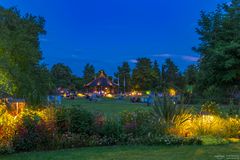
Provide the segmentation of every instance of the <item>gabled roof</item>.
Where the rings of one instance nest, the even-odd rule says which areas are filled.
[[[110,87],[112,86],[113,87],[118,85],[112,82],[105,76],[103,71],[101,71],[99,77],[85,85],[85,87],[95,87],[99,86],[106,87]]]

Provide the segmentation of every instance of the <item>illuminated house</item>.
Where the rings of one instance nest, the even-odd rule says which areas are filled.
[[[98,92],[98,93],[106,95],[106,94],[110,93],[114,93],[116,88],[118,85],[109,80],[105,74],[104,75],[104,71],[100,71],[100,75],[94,80],[85,85],[84,87],[88,89],[88,91],[94,92]]]

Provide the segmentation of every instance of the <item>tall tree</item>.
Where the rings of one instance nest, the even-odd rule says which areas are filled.
[[[169,87],[182,88],[182,78],[178,68],[170,58],[166,59],[164,66],[164,76],[166,84]]]
[[[131,70],[129,65],[128,62],[123,62],[122,66],[119,66],[118,69],[117,73],[115,73],[116,80],[117,78],[119,82],[119,91],[125,93],[123,92],[127,92],[131,91]]]
[[[55,84],[57,88],[58,87],[68,88],[71,84],[72,77],[73,77],[71,69],[67,66],[61,63],[60,63],[53,65],[53,66],[51,70],[51,73]]]
[[[6,89],[9,93],[11,92],[13,96],[24,98],[29,102],[33,104],[40,102],[43,97],[46,96],[46,92],[43,92],[37,89],[44,88],[48,90],[50,86],[46,86],[46,84],[50,84],[49,79],[44,76],[46,72],[46,67],[44,67],[39,63],[42,59],[42,54],[40,48],[39,36],[45,34],[44,26],[45,22],[44,18],[40,17],[33,16],[30,14],[26,14],[25,16],[21,16],[20,12],[16,8],[5,9],[2,7],[0,7],[0,65],[1,71],[6,79],[5,84],[2,83],[1,86],[7,86],[11,88]],[[43,77],[46,79],[39,80],[39,77]],[[0,82],[5,81],[2,76]]]
[[[240,80],[240,20],[240,16],[239,12],[240,8],[240,0],[232,0],[231,3],[220,5],[218,7],[214,12],[207,13],[205,12],[201,12],[201,19],[199,20],[198,27],[196,31],[199,35],[201,42],[199,46],[195,50],[201,54],[200,65],[199,88],[203,91],[211,90],[213,91],[216,87],[216,91],[212,92],[211,94],[225,93],[229,96],[233,95],[236,88],[239,92]],[[219,92],[219,88],[223,92]]]
[[[93,80],[94,80],[95,76],[95,70],[94,66],[88,63],[88,64],[85,65],[83,73],[83,82],[86,84]]]
[[[198,92],[199,92],[196,88],[197,84],[198,74],[198,67],[196,65],[192,64],[193,65],[189,65],[184,72],[183,79],[184,77],[184,91],[186,96],[189,96],[188,98],[193,97],[193,95],[195,96],[199,94]],[[184,97],[186,98],[188,97]]]
[[[70,87],[69,85],[69,89],[74,91],[79,90],[77,91],[83,90],[84,85],[83,80],[83,78],[78,77],[74,75],[72,75]]]
[[[197,66],[193,64],[194,65],[189,65],[185,71],[184,74],[185,83],[188,85],[195,85],[197,81],[197,78],[198,70]]]
[[[159,91],[161,87],[161,74],[158,63],[155,59],[153,66],[152,73],[152,89],[156,91]]]
[[[144,91],[152,89],[152,63],[150,59],[146,58],[138,58],[137,61],[136,66],[133,71],[132,78],[133,87],[135,90]]]

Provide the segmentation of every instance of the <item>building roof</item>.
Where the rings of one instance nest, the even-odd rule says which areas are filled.
[[[103,71],[101,71],[99,77],[85,85],[85,87],[96,87],[100,86],[105,87],[113,87],[118,85],[114,83],[108,79],[105,75]]]

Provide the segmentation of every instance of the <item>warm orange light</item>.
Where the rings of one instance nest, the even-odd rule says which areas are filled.
[[[138,92],[135,91],[131,92],[131,96],[135,96],[137,93]]]
[[[85,95],[81,93],[78,93],[77,96],[80,97],[84,97]]]
[[[172,96],[176,96],[176,90],[172,88],[170,89],[169,90],[169,95]]]
[[[107,94],[106,97],[109,98],[113,98],[113,95],[111,94]]]

